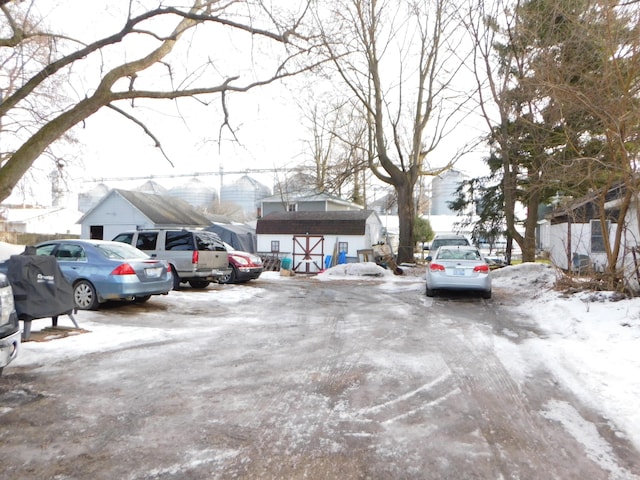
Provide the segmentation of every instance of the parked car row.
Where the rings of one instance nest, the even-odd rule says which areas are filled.
[[[33,255],[54,255],[66,280],[72,285],[75,305],[79,309],[95,309],[102,303],[112,300],[145,302],[155,295],[165,295],[187,282],[192,288],[206,288],[211,282],[224,283],[242,283],[259,277],[263,270],[262,260],[258,256],[236,250],[222,242],[218,235],[212,232],[190,229],[155,229],[120,233],[112,240],[67,239],[46,241],[34,246]],[[0,264],[0,273],[7,273],[8,261]]]

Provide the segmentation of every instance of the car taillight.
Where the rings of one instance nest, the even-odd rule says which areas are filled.
[[[487,265],[479,265],[475,267],[474,268],[474,272],[488,273],[489,271],[489,266]]]
[[[192,254],[192,264],[197,264],[199,261],[199,253],[196,249]]]
[[[430,263],[430,270],[433,271],[445,271],[445,267],[443,265],[435,263],[431,262],[433,263]]]
[[[172,269],[171,264],[168,264],[167,267],[167,272],[172,272]]]
[[[127,263],[123,263],[114,269],[111,273],[113,275],[136,275],[135,271],[131,265]]]

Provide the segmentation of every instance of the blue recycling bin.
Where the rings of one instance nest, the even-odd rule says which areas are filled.
[[[284,257],[281,261],[281,269],[284,270],[291,270],[292,264],[292,259],[289,257]]]

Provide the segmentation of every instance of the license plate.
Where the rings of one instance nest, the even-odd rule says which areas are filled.
[[[464,276],[465,274],[465,273],[464,269],[454,269],[453,274],[456,276]]]
[[[145,271],[146,276],[150,278],[155,278],[160,277],[160,276],[162,272],[162,268],[161,267],[157,267],[155,268],[146,268]]]

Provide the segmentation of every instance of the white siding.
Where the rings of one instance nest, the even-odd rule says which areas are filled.
[[[155,225],[135,207],[134,207],[118,195],[112,195],[100,204],[84,218],[82,223],[81,238],[90,238],[90,232],[91,226],[102,226],[104,230],[103,237],[106,240],[110,240],[119,233],[129,230],[134,230],[137,228],[153,228]]]
[[[379,219],[376,215],[372,215],[366,220],[365,235],[363,239],[363,244],[366,245],[358,248],[363,249],[371,248],[371,246],[385,240],[384,233],[384,228]]]
[[[571,250],[569,253],[568,224],[566,223],[551,225],[549,231],[549,247],[550,259],[554,265],[562,269],[568,270],[570,259],[574,253],[581,255],[590,255],[591,263],[597,271],[602,271],[607,263],[605,253],[597,252],[591,252],[591,232],[590,223],[583,223],[571,224]],[[612,224],[610,230],[610,234],[612,239],[616,232],[616,225]]]
[[[632,203],[626,218],[627,222],[627,228],[625,232],[625,244],[623,262],[623,269],[627,285],[636,292],[640,292],[640,284],[638,281],[638,266],[635,262],[640,262],[640,252],[636,252],[634,259],[633,249],[640,247],[640,210],[639,206],[640,200],[636,197]]]
[[[366,249],[370,249],[372,244],[368,242],[366,236],[348,236],[324,235],[324,253],[331,255],[337,242],[348,242],[348,248],[347,257],[357,258],[357,250]],[[257,250],[261,253],[267,253],[271,252],[271,241],[280,241],[280,255],[291,254],[293,251],[293,235],[289,234],[283,235],[271,235],[261,234],[257,236]],[[315,237],[320,235],[311,235]]]

